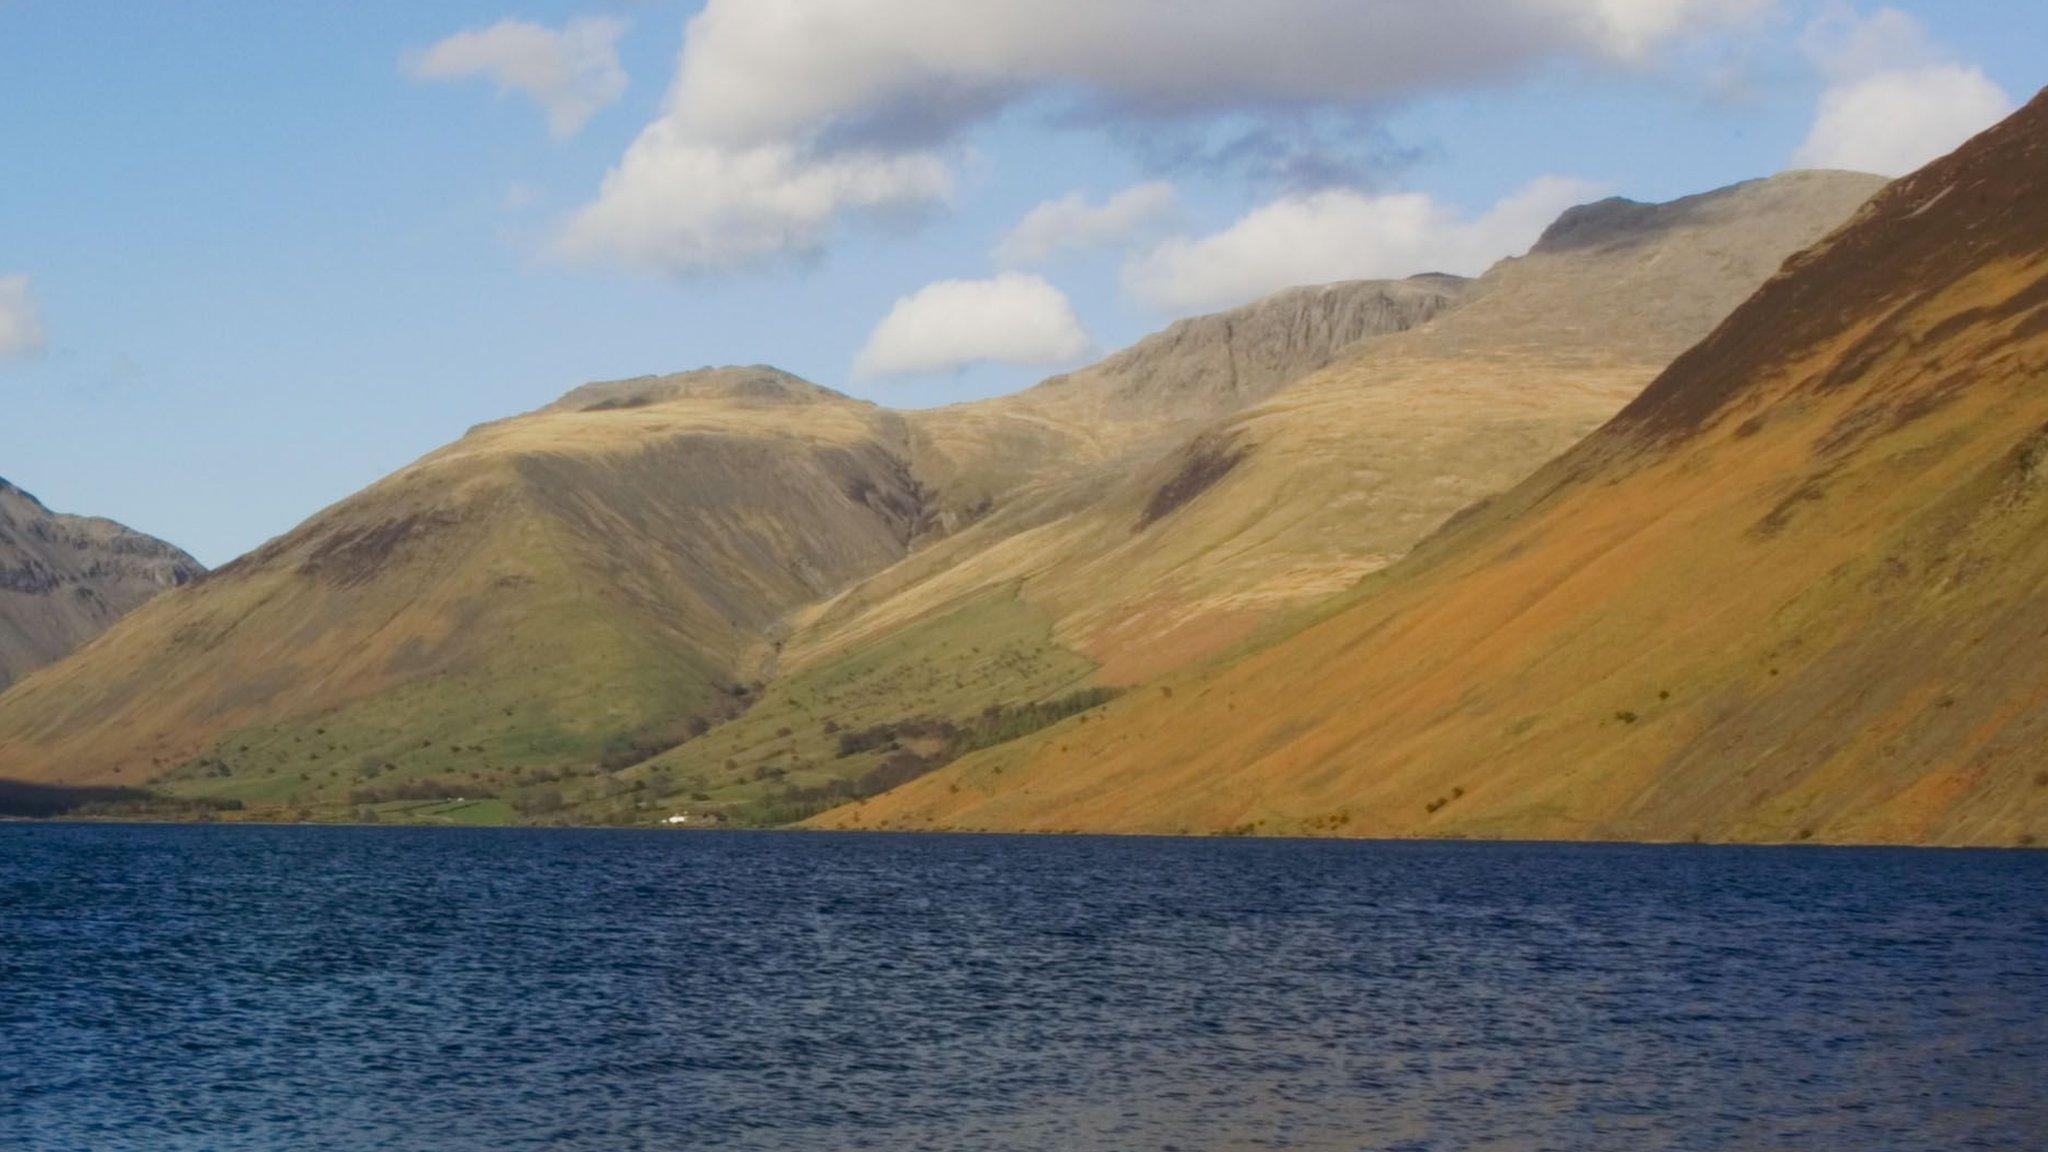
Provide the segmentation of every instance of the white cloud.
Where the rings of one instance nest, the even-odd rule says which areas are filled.
[[[1612,55],[1626,62],[1641,63],[1674,37],[1745,23],[1767,16],[1778,7],[1776,0],[1589,0],[1566,0],[1552,5],[1566,17],[1578,16],[1589,34],[1601,42]]]
[[[1978,69],[1954,65],[1936,65],[1918,69],[1880,73],[1856,82],[1831,88],[1823,94],[1814,125],[1793,159],[1804,167],[1852,169],[1893,176],[1905,174],[1946,153],[2013,111],[2012,99]]]
[[[1094,345],[1065,295],[1041,277],[1008,271],[986,280],[949,280],[936,282],[897,300],[856,357],[855,374],[867,378],[953,372],[980,362],[1038,365],[1069,363],[1084,357]]]
[[[617,42],[627,26],[623,19],[592,16],[571,21],[559,30],[520,20],[507,20],[483,29],[458,32],[407,61],[412,74],[422,80],[451,80],[482,77],[495,83],[501,95],[516,91],[534,100],[545,113],[551,134],[559,139],[575,135],[598,111],[616,101],[626,90],[628,79],[617,54]]]
[[[1912,69],[1947,61],[1920,21],[1899,9],[1881,9],[1866,16],[1843,2],[1829,5],[1801,31],[1800,48],[1817,69],[1833,81],[1850,82],[1883,72]]]
[[[712,0],[692,23],[676,88],[675,114],[702,136],[739,144],[786,137],[829,121],[868,127],[942,127],[955,108],[973,114],[1049,88],[1070,88],[1127,111],[1151,114],[1283,105],[1304,108],[1377,102],[1474,80],[1495,79],[1550,59],[1636,63],[1676,36],[1755,15],[1770,0],[1439,0],[1424,6],[1409,0],[978,0]]]
[[[30,291],[29,277],[21,274],[0,276],[0,359],[25,358],[39,353],[45,348],[45,338],[38,307]]]
[[[1792,159],[1800,166],[1855,169],[1897,176],[1924,165],[2010,113],[2015,105],[2009,95],[1979,69],[1953,62],[1916,19],[1895,9],[1884,9],[1865,17],[1839,5],[1810,25],[1801,41],[1810,58],[1831,83],[1821,96],[1813,126]]]
[[[1126,263],[1124,289],[1138,300],[1160,311],[1178,313],[1235,306],[1290,286],[1354,279],[1397,278],[1430,271],[1475,275],[1500,258],[1523,252],[1564,209],[1596,196],[1602,189],[1583,181],[1544,176],[1477,216],[1465,216],[1427,194],[1414,192],[1371,195],[1349,190],[1330,190],[1284,197],[1255,209],[1224,230],[1200,238],[1175,238]]]
[[[779,258],[813,256],[824,246],[838,217],[847,211],[901,212],[946,199],[954,186],[950,167],[936,155],[849,152],[820,155],[789,144],[768,144],[730,151],[681,139],[675,125],[664,120],[647,129],[605,179],[598,198],[572,216],[556,244],[558,254],[573,260],[606,261],[645,271],[683,275],[735,270]]]
[[[1752,18],[1776,0],[1360,0],[955,0],[710,0],[689,24],[665,114],[645,131],[569,229],[563,253],[682,274],[731,269],[818,250],[842,212],[930,205],[947,197],[961,131],[1029,100],[1071,113],[1070,122],[1187,128],[1225,120],[1298,124],[1304,115],[1363,116],[1403,99],[1511,79],[1543,66],[1643,67],[1676,40]]]
[[[997,246],[995,254],[997,261],[1007,266],[1038,264],[1063,251],[1122,247],[1177,213],[1178,200],[1171,184],[1155,182],[1137,185],[1116,194],[1100,204],[1090,204],[1079,192],[1041,203],[1029,211]]]

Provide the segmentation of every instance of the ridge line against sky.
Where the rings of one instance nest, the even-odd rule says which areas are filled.
[[[1797,165],[1905,172],[1998,118],[2044,78],[2023,46],[2048,40],[2048,15],[1986,0],[1884,4],[1804,0],[1273,0],[1263,5],[1157,0],[710,0],[709,4],[462,0],[428,7],[381,0],[323,14],[223,0],[184,6],[0,3],[0,55],[20,99],[0,103],[0,141],[29,162],[0,196],[0,386],[15,417],[0,432],[0,472],[62,508],[118,516],[219,563],[479,421],[535,406],[578,382],[725,362],[767,362],[890,404],[917,406],[1009,391],[1191,313],[1229,307],[1294,284],[1439,271],[1473,274],[1526,246],[1565,206],[1610,193],[1663,200]]]

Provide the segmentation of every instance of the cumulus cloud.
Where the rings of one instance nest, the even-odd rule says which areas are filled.
[[[1583,3],[1567,0],[1551,5],[1567,18],[1576,15],[1612,55],[1625,61],[1641,62],[1674,36],[1753,21],[1776,10],[1777,0],[1591,0]]]
[[[44,350],[45,340],[38,307],[31,293],[29,277],[21,274],[0,276],[0,359],[27,358]]]
[[[1088,202],[1079,192],[1045,202],[1031,209],[998,245],[994,255],[1000,264],[1014,266],[1040,263],[1064,251],[1112,248],[1128,245],[1178,212],[1178,201],[1172,185],[1161,182],[1144,183],[1117,193],[1098,205]]]
[[[1978,69],[1956,65],[1939,65],[1904,71],[1885,72],[1824,92],[1811,132],[1794,155],[1795,163],[1805,167],[1844,168],[1894,176],[1909,172],[1946,153],[2013,111],[2013,100]]]
[[[946,373],[984,362],[1035,365],[1070,363],[1084,357],[1094,345],[1066,296],[1041,276],[1008,271],[988,280],[941,280],[897,300],[858,354],[854,371],[864,378]]]
[[[947,0],[712,0],[692,23],[676,88],[676,115],[705,136],[739,144],[786,137],[829,121],[881,132],[944,128],[948,109],[969,117],[1049,87],[1069,88],[1123,112],[1166,114],[1274,106],[1305,108],[1378,102],[1472,81],[1495,79],[1550,59],[1637,63],[1673,36],[1748,17],[1768,6],[1768,0],[1440,0],[1424,6],[1405,0],[1111,0],[985,0],[969,5]]]
[[[1800,35],[1799,46],[1813,65],[1834,82],[1849,82],[1880,73],[1943,63],[1947,59],[1920,22],[1908,13],[1887,7],[1866,15],[1839,1],[1828,6],[1809,22]]]
[[[1123,283],[1129,295],[1158,310],[1175,313],[1222,308],[1244,303],[1290,286],[1353,279],[1397,278],[1428,271],[1476,274],[1500,258],[1524,251],[1564,209],[1599,195],[1600,187],[1573,179],[1545,177],[1532,182],[1479,216],[1464,215],[1423,192],[1372,194],[1336,189],[1283,197],[1255,209],[1225,229],[1207,236],[1173,238],[1127,263]]]
[[[2012,111],[2013,99],[1979,69],[1954,62],[1914,17],[1895,9],[1884,9],[1865,17],[1839,5],[1811,24],[1801,40],[1805,51],[1830,82],[1821,97],[1813,125],[1794,155],[1794,163],[1809,167],[1846,168],[1896,176],[1908,172],[1949,151]]]
[[[520,20],[506,20],[486,28],[456,33],[408,60],[408,69],[417,79],[438,81],[483,78],[493,81],[501,95],[516,92],[533,100],[544,111],[551,135],[560,140],[574,135],[598,112],[622,96],[629,81],[617,54],[617,41],[626,29],[626,21],[608,16],[573,20],[559,30]]]
[[[911,211],[949,197],[954,182],[950,166],[937,156],[866,151],[822,155],[788,144],[772,143],[735,150],[706,146],[681,137],[675,124],[663,121],[644,132],[605,179],[598,198],[573,216],[556,244],[558,253],[573,260],[604,260],[645,271],[681,275],[731,271],[779,258],[812,256],[824,246],[838,217],[852,211],[883,213]]]
[[[687,275],[751,265],[819,249],[843,213],[933,205],[946,199],[962,131],[1028,101],[1060,111],[1067,122],[1119,128],[1255,122],[1296,123],[1317,115],[1363,116],[1403,99],[1518,77],[1542,66],[1643,67],[1674,40],[1755,17],[1771,0],[1338,0],[979,0],[710,0],[688,26],[666,110],[607,177],[596,199],[572,220],[561,251]],[[1292,148],[1282,159],[1296,171],[1315,167]],[[716,179],[737,172],[746,177],[735,186]]]

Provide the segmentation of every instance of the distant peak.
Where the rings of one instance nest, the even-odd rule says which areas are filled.
[[[48,513],[48,510],[35,495],[7,481],[4,477],[0,477],[0,498],[9,498],[18,503],[24,504],[39,512]]]
[[[571,391],[542,410],[546,412],[583,412],[623,410],[687,400],[720,400],[759,404],[797,404],[849,399],[842,394],[768,365],[710,367],[668,375],[654,375],[586,384]]]
[[[1445,274],[1426,274],[1402,280],[1348,281],[1290,288],[1232,310],[1180,320],[1086,369],[1047,381],[1041,388],[1089,391],[1126,414],[1185,419],[1205,418],[1244,406],[1323,366],[1360,340],[1418,326],[1462,303],[1470,281]]]
[[[1645,202],[1617,196],[1569,208],[1543,232],[1530,254],[1554,254],[1644,243],[1688,226],[1709,223],[1731,214],[1758,210],[1763,204],[1791,198],[1823,201],[1817,193],[1831,187],[1872,195],[1887,182],[1882,176],[1838,170],[1793,170],[1765,178],[1748,180],[1703,193],[1664,202]]]
[[[1432,271],[1415,274],[1407,277],[1401,282],[1436,289],[1461,290],[1471,282],[1469,277],[1449,273]]]
[[[1426,273],[1400,280],[1356,280],[1292,287],[1230,310],[1182,319],[1107,359],[1105,368],[1142,361],[1190,339],[1244,342],[1247,337],[1290,345],[1307,342],[1327,351],[1380,329],[1371,319],[1386,307],[1412,301],[1429,302],[1430,309],[1456,301],[1470,282],[1465,278],[1442,273]],[[1304,330],[1304,318],[1336,319],[1335,330],[1312,324]],[[1386,326],[1405,327],[1404,321]]]
[[[1626,232],[1655,212],[1654,205],[1618,196],[1568,208],[1542,233],[1531,252],[1551,252],[1591,247]]]

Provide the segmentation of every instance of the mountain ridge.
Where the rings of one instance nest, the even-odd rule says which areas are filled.
[[[1500,496],[1470,509],[1308,626],[1217,668],[1199,670],[817,819],[821,826],[1509,838],[2026,845],[2048,838],[2048,688],[2038,656],[2048,582],[2048,397],[2037,386],[2048,352],[2048,93],[1958,151],[1883,190],[1837,232],[1798,255],[1596,433]]]
[[[1085,479],[1085,498],[1045,501],[1022,523],[995,522],[873,578],[816,611],[816,619],[856,638],[897,623],[911,609],[904,586],[930,581],[931,591],[907,593],[942,606],[969,593],[964,578],[986,586],[1024,580],[1061,621],[1062,640],[1106,666],[1116,682],[1139,680],[1226,648],[1282,613],[1305,607],[1385,565],[1456,509],[1515,481],[1611,416],[1678,351],[1701,336],[1793,252],[1844,219],[1884,181],[1854,174],[1794,173],[1687,198],[1668,210],[1651,206],[1628,253],[1538,252],[1507,260],[1462,288],[1459,304],[1398,332],[1382,333],[1265,397],[1199,424],[1116,476]],[[1146,509],[1171,505],[1173,539],[1161,550]],[[974,561],[943,571],[946,552],[973,548]],[[844,644],[812,628],[799,646]],[[983,537],[1016,541],[1001,549]],[[1067,574],[1048,570],[1059,556]]]
[[[848,732],[957,732],[1040,717],[1216,655],[1382,568],[1468,500],[1510,484],[1624,404],[1669,354],[1882,182],[1843,177],[1765,181],[1703,202],[1727,208],[1651,226],[1630,253],[1534,252],[1469,283],[1442,276],[1307,287],[1225,314],[1183,322],[1095,365],[1005,398],[935,409],[892,412],[758,364],[594,383],[524,415],[489,423],[311,518],[185,593],[149,607],[82,656],[32,677],[0,700],[0,775],[159,788],[178,799],[245,804],[249,811],[453,819],[431,797],[464,797],[461,818],[487,822],[617,819],[693,804],[755,823],[789,819],[853,789],[881,786],[943,754],[938,736],[842,741]]]

